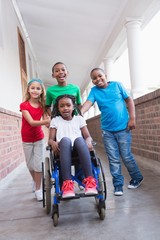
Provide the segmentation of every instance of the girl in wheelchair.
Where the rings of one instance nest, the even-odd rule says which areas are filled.
[[[53,117],[50,126],[49,139],[48,144],[51,146],[55,156],[59,156],[60,161],[61,171],[63,181],[62,188],[62,198],[67,198],[75,196],[74,187],[74,182],[72,181],[71,174],[72,156],[72,152],[77,154],[85,177],[83,181],[85,188],[85,194],[87,195],[98,194],[96,179],[93,177],[92,170],[91,158],[89,150],[93,150],[92,139],[87,128],[85,119],[82,116],[78,108],[75,103],[75,97],[71,95],[62,95],[56,98],[56,102],[54,106],[53,113]]]

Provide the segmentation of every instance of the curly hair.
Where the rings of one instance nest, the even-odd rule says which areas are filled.
[[[72,113],[72,116],[77,115],[77,114],[82,116],[81,112],[76,103],[76,99],[73,95],[65,94],[63,95],[61,95],[57,97],[53,108],[52,114],[52,118],[58,116],[60,116],[61,115],[58,109],[58,104],[60,99],[64,98],[68,98],[71,99],[74,107],[74,109]]]

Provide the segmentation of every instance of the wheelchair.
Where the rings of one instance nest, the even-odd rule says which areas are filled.
[[[42,184],[43,202],[43,206],[46,210],[46,214],[50,214],[50,211],[53,220],[53,224],[55,227],[58,225],[59,215],[59,205],[61,201],[63,201],[82,198],[83,197],[94,197],[95,199],[97,211],[100,219],[103,220],[105,219],[105,213],[106,207],[105,203],[107,196],[107,191],[105,177],[101,162],[94,150],[90,152],[92,164],[92,168],[93,176],[96,180],[97,184],[98,195],[86,195],[82,191],[79,193],[75,193],[75,197],[67,198],[62,198],[61,186],[62,184],[62,179],[60,175],[60,163],[59,158],[55,157],[52,150],[50,146],[45,147],[49,152],[49,157],[46,157],[44,163],[42,163]],[[84,187],[83,183],[82,182],[79,177],[83,173],[81,167],[79,167],[77,172],[73,174],[72,175],[72,180],[78,184],[78,186],[80,186]],[[76,167],[76,164],[79,164],[78,156],[72,156],[72,166]]]

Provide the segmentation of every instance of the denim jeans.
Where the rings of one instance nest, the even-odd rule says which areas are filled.
[[[114,187],[119,185],[123,186],[124,184],[124,178],[121,172],[121,158],[123,162],[128,171],[131,178],[131,179],[136,180],[141,180],[143,177],[141,173],[134,157],[131,151],[131,140],[132,142],[131,132],[125,129],[125,130],[120,131],[116,132],[102,131],[102,137],[106,153],[108,157],[110,169],[111,174],[113,178],[113,183]]]

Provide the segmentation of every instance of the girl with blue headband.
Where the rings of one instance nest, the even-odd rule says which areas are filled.
[[[40,79],[32,79],[28,84],[26,91],[24,103],[23,101],[20,105],[20,110],[22,113],[22,124],[21,131],[22,141],[26,162],[29,171],[33,180],[34,185],[32,190],[35,191],[35,195],[38,201],[42,201],[42,196],[41,183],[42,173],[41,164],[43,160],[44,156],[44,133],[42,129],[42,125],[48,126],[50,122],[50,117],[46,114],[45,109],[45,89],[43,84]]]

